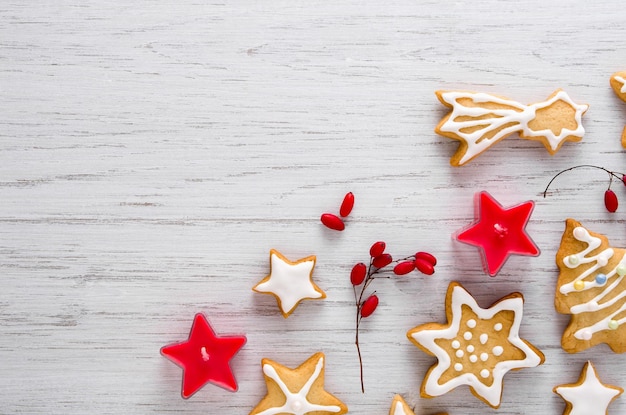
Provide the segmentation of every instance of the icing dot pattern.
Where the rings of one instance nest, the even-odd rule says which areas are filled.
[[[500,357],[505,353],[506,340],[502,340],[503,344],[498,344],[498,337],[506,338],[497,334],[490,335],[490,333],[498,333],[505,329],[501,319],[496,316],[492,319],[488,320],[482,320],[473,315],[470,310],[469,316],[464,314],[462,318],[461,329],[455,338],[449,340],[449,346],[451,351],[451,361],[450,370],[457,374],[453,376],[458,376],[459,372],[472,372],[477,374],[483,381],[489,382],[492,377],[492,371]]]

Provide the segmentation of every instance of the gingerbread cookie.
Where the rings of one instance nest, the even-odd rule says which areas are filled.
[[[572,219],[566,219],[566,226],[556,258],[559,274],[555,296],[555,307],[559,313],[571,315],[570,321],[562,337],[561,344],[565,351],[572,353],[578,352],[605,342],[614,352],[621,353],[626,352],[626,278],[626,249],[614,248],[610,246],[608,240],[605,236],[589,231],[578,222]]]
[[[610,84],[613,90],[618,97],[622,100],[626,102],[626,71],[620,71],[622,72],[617,72],[612,75],[610,79]]]
[[[395,395],[390,409],[389,415],[415,415],[414,411],[411,409],[401,395]],[[449,414],[443,413],[439,413],[435,415],[447,415]]]
[[[347,406],[336,397],[324,390],[324,375],[325,355],[319,351],[295,369],[291,369],[269,359],[262,359],[262,368],[268,393],[248,415],[278,415],[289,414],[298,415],[311,414],[320,415],[331,414],[340,415],[348,412]]]
[[[401,395],[395,395],[390,409],[389,415],[415,415],[415,414],[404,400]]]
[[[610,84],[613,90],[618,97],[622,100],[626,102],[626,71],[621,71],[613,74],[610,79]],[[626,126],[622,133],[621,142],[623,147],[626,148]]]
[[[326,294],[312,281],[312,275],[316,261],[316,256],[309,256],[293,262],[288,259],[275,249],[270,250],[270,274],[253,287],[253,291],[260,293],[271,294],[276,298],[283,317],[287,318],[295,309],[300,302],[305,299],[321,299],[326,298]]]
[[[566,384],[555,387],[553,391],[562,397],[566,402],[566,407],[563,415],[567,415],[608,414],[608,407],[611,402],[624,392],[621,387],[603,384],[599,379],[591,362],[587,362],[577,382],[573,384]]]
[[[499,141],[511,134],[518,132],[521,138],[538,141],[544,145],[550,154],[555,154],[566,140],[576,142],[582,139],[585,131],[582,124],[582,115],[588,110],[588,105],[577,105],[563,90],[557,90],[545,101],[527,105],[501,97],[483,93],[459,91],[436,91],[436,95],[441,103],[452,110],[440,122],[435,129],[436,133],[461,142],[450,162],[453,166],[462,166]]]
[[[439,361],[428,370],[421,387],[421,395],[428,398],[442,395],[461,385],[468,385],[475,396],[494,408],[499,408],[501,401],[503,377],[508,371],[539,366],[544,360],[544,356],[539,350],[519,336],[524,301],[521,293],[513,293],[499,300],[488,308],[481,308],[473,297],[459,283],[453,282],[449,286],[446,297],[446,306],[447,324],[429,323],[414,328],[407,333],[408,339],[425,352],[436,357]]]

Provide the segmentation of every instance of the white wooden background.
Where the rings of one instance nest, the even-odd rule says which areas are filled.
[[[625,171],[620,136],[626,121],[626,107],[609,88],[609,74],[626,68],[626,12],[621,1],[312,1],[232,2],[170,1],[4,1],[0,9],[0,414],[247,414],[266,392],[259,363],[264,356],[295,366],[317,350],[327,353],[326,385],[358,415],[387,414],[393,393],[402,393],[419,414],[561,414],[565,403],[551,391],[556,384],[575,382],[586,359],[592,359],[603,381],[626,387],[626,358],[602,346],[570,356],[560,348],[560,335],[569,318],[554,312],[555,255],[566,218],[571,216],[596,231],[606,233],[616,246],[626,246],[626,189],[614,186],[624,205],[613,215],[604,210],[602,199],[607,177],[600,171],[581,171],[560,177],[547,200],[540,195],[551,176],[560,169],[585,162]],[[495,412],[462,388],[436,399],[420,399],[418,390],[425,372],[434,360],[406,341],[405,331],[423,322],[444,321],[443,296],[450,280],[461,281],[484,306],[515,290],[527,298],[521,334],[546,354],[546,364],[506,375],[502,407]],[[568,143],[552,158],[539,143],[509,137],[463,168],[448,166],[457,144],[432,132],[445,110],[433,95],[436,89],[467,89],[504,95],[525,103],[541,101],[561,86],[575,101],[592,105],[584,119],[588,134],[580,144]],[[527,229],[542,250],[540,258],[513,257],[495,279],[483,274],[477,249],[453,241],[450,235],[473,221],[473,193],[487,190],[506,206],[533,199],[537,206]],[[234,394],[209,385],[185,402],[180,396],[181,370],[158,353],[161,346],[186,339],[195,313],[204,311],[218,333],[246,333],[249,342],[233,362],[241,390]],[[367,260],[370,243],[385,239],[392,254],[405,255],[427,249],[439,257],[436,275],[375,281],[382,305],[362,326],[366,394],[360,392],[353,326],[354,305],[348,275],[353,263]],[[267,274],[270,247],[294,259],[315,253],[319,260],[314,276],[329,298],[303,303],[287,321],[280,316],[273,297],[253,293],[250,288]],[[344,193],[356,194],[356,206],[343,234],[327,230],[318,222],[321,212],[336,212]],[[626,396],[611,405],[612,414],[626,412]]]

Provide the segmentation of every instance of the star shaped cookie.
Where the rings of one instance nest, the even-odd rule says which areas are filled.
[[[534,207],[534,202],[530,201],[508,208],[504,208],[488,193],[484,191],[476,195],[475,209],[476,221],[456,235],[457,240],[481,248],[484,269],[491,276],[495,276],[511,255],[537,256],[541,252],[525,230]]]
[[[566,407],[563,415],[569,415],[608,414],[608,407],[611,402],[624,392],[620,387],[604,384],[600,381],[591,362],[587,362],[582,371],[577,383],[560,385],[554,388],[554,392],[561,396],[566,402]]]
[[[408,405],[401,395],[395,395],[390,409],[389,415],[415,415],[415,414]],[[437,415],[449,415],[446,413],[438,413]]]
[[[439,361],[429,369],[422,384],[421,393],[422,397],[433,397],[442,395],[461,385],[468,385],[475,396],[494,408],[499,408],[501,401],[503,378],[507,371],[538,366],[544,361],[544,356],[539,350],[518,336],[523,312],[523,296],[519,293],[513,293],[499,300],[488,308],[481,308],[470,294],[459,283],[453,282],[449,286],[446,297],[446,311],[448,323],[428,323],[414,328],[407,333],[408,339],[425,352],[436,357]]]
[[[259,293],[271,294],[276,298],[283,317],[287,318],[295,309],[300,302],[305,299],[321,299],[326,298],[326,294],[313,282],[312,275],[316,260],[316,256],[309,256],[293,262],[288,259],[275,249],[270,250],[270,273],[252,289]]]
[[[612,75],[610,79],[610,84],[616,95],[621,99],[626,102],[626,71],[620,71],[622,72],[617,72]]]
[[[395,395],[390,409],[389,415],[415,415],[415,414],[408,405],[401,395]]]
[[[273,415],[284,414],[301,415],[312,413],[320,415],[333,414],[340,415],[348,412],[347,406],[333,395],[324,390],[324,375],[325,357],[320,351],[312,356],[294,370],[269,359],[262,359],[262,368],[268,393],[248,415]]]
[[[187,399],[208,383],[212,383],[232,392],[238,391],[237,383],[230,366],[230,361],[246,343],[246,336],[217,336],[214,332],[206,318],[203,314],[196,314],[189,336],[187,341],[165,346],[161,350],[161,354],[179,366],[183,369],[183,377],[181,394],[183,398]]]

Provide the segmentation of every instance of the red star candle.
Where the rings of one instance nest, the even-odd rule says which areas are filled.
[[[181,393],[183,398],[187,399],[208,383],[212,383],[225,389],[234,392],[238,389],[237,383],[230,365],[230,361],[246,343],[246,337],[242,335],[238,336],[217,336],[204,315],[199,313],[195,315],[194,321],[187,341],[165,346],[161,349],[161,354],[182,368],[183,372],[182,389]]]
[[[492,277],[496,275],[511,255],[538,256],[540,251],[525,229],[534,207],[534,202],[527,201],[513,207],[505,208],[501,205],[488,193],[484,191],[477,194],[475,198],[475,221],[470,225],[456,234],[456,240],[480,248],[482,256],[484,270]]]

